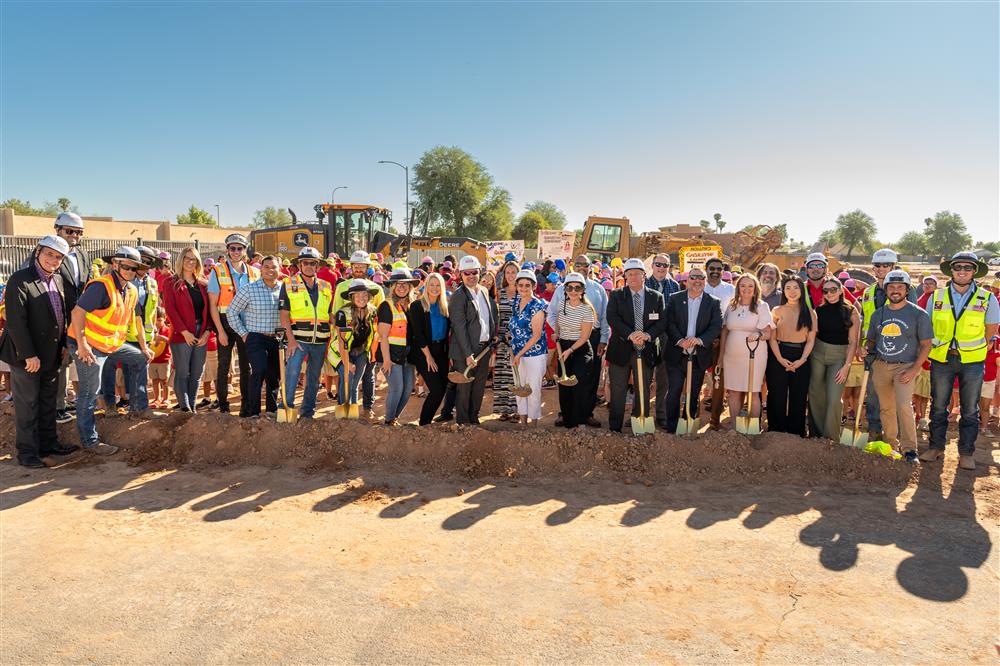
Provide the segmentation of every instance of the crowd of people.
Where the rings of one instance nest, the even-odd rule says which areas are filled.
[[[239,417],[268,418],[281,407],[297,409],[298,419],[314,419],[318,395],[338,402],[333,414],[397,426],[412,395],[423,397],[417,423],[479,424],[487,383],[492,382],[492,409],[499,420],[523,426],[540,422],[544,390],[558,388],[558,427],[603,427],[594,410],[607,404],[607,428],[622,433],[628,412],[671,433],[708,411],[708,428],[732,427],[737,418],[766,419],[767,430],[838,439],[841,427],[865,414],[869,438],[917,458],[917,429],[929,431],[929,448],[918,457],[927,463],[942,457],[949,418],[957,406],[960,467],[974,470],[975,441],[1000,403],[997,381],[1000,278],[986,285],[987,266],[971,252],[959,252],[914,284],[890,248],[874,253],[870,285],[832,271],[823,253],[810,254],[799,273],[766,263],[746,271],[717,259],[674,273],[669,255],[602,262],[583,255],[535,264],[510,254],[496,272],[485,269],[474,255],[421,260],[419,268],[358,249],[346,261],[305,246],[293,260],[251,253],[247,238],[237,232],[227,237],[225,255],[203,258],[195,247],[186,248],[175,258],[147,247],[120,247],[113,255],[92,260],[82,248],[83,219],[66,212],[57,217],[54,234],[41,240],[26,265],[12,275],[4,291],[5,326],[0,348],[15,409],[18,462],[29,467],[45,467],[44,457],[70,454],[79,447],[59,442],[55,424],[75,419],[82,447],[100,455],[114,454],[118,448],[100,438],[95,413],[153,418],[157,408],[176,410],[230,412],[231,381],[239,382]],[[388,384],[381,416],[374,411],[377,382]],[[732,419],[721,421],[726,406]]]

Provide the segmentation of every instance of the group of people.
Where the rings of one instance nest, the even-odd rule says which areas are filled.
[[[676,432],[680,421],[698,419],[706,375],[709,379],[710,427],[718,428],[725,401],[732,416],[766,417],[769,430],[836,439],[851,411],[865,409],[870,438],[885,441],[898,450],[916,451],[916,430],[923,420],[930,433],[930,448],[919,457],[926,462],[941,457],[955,388],[958,405],[960,466],[972,470],[982,397],[988,417],[995,386],[999,309],[994,291],[976,282],[987,268],[972,252],[961,252],[940,264],[947,286],[928,276],[919,295],[891,249],[878,250],[872,260],[875,281],[856,294],[819,253],[808,256],[802,275],[766,263],[746,273],[713,259],[675,276],[667,254],[604,265],[584,255],[536,266],[510,255],[495,274],[470,255],[436,264],[428,257],[412,272],[403,261],[383,265],[360,249],[344,264],[307,246],[286,266],[278,256],[248,257],[249,241],[237,232],[226,238],[226,254],[206,267],[196,247],[185,248],[170,270],[161,254],[147,247],[120,247],[97,276],[79,244],[83,226],[81,218],[66,212],[56,219],[56,233],[41,240],[27,265],[11,276],[4,299],[7,323],[0,345],[0,358],[10,365],[17,426],[18,461],[27,467],[45,466],[44,456],[69,454],[78,447],[59,442],[54,424],[64,413],[68,364],[76,369],[76,421],[82,447],[107,456],[118,449],[100,439],[94,414],[100,396],[107,416],[116,413],[115,367],[121,368],[130,415],[152,418],[147,386],[167,383],[167,367],[153,371],[154,362],[168,355],[177,410],[196,412],[210,404],[197,398],[204,383],[214,379],[218,411],[230,412],[229,379],[235,355],[241,417],[252,418],[295,406],[299,386],[303,389],[297,417],[313,419],[322,381],[333,398],[332,378],[336,376],[338,412],[397,426],[417,383],[424,395],[418,425],[454,419],[461,424],[479,424],[487,382],[492,378],[493,410],[501,420],[525,424],[540,421],[543,390],[558,380],[559,427],[603,426],[594,414],[606,384],[609,429],[622,432],[629,399],[632,417],[652,418],[663,431]],[[382,417],[375,415],[376,375],[388,383]],[[209,341],[216,347],[209,377],[205,375]]]

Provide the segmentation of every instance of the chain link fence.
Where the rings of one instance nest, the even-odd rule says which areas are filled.
[[[120,245],[135,246],[142,244],[160,251],[166,251],[174,255],[193,244],[204,257],[215,257],[225,253],[225,243],[204,243],[196,239],[191,242],[138,239],[110,239],[84,238],[80,243],[93,259],[112,255]],[[6,282],[12,273],[26,262],[42,237],[38,236],[14,236],[0,235],[0,280]]]

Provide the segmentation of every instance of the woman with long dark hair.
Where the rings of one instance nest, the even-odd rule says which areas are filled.
[[[509,343],[514,354],[511,360],[512,366],[517,368],[521,384],[531,387],[531,395],[516,398],[518,416],[521,424],[527,424],[531,418],[537,426],[541,418],[542,381],[546,371],[547,361],[546,342],[544,336],[546,302],[534,295],[534,287],[537,280],[535,273],[529,269],[516,273],[515,282],[518,294],[512,301],[512,312],[508,325]]]
[[[415,366],[410,362],[409,347],[411,339],[408,333],[408,315],[412,300],[412,288],[420,281],[413,277],[408,268],[397,268],[392,270],[388,281],[389,287],[388,297],[378,308],[377,313],[379,344],[375,359],[381,363],[383,372],[388,379],[389,389],[385,399],[385,424],[390,426],[399,425],[399,418],[407,404],[413,389]]]
[[[496,350],[493,374],[493,411],[501,421],[517,420],[517,403],[512,392],[513,384],[513,375],[511,367],[511,352],[508,344],[500,344]],[[502,267],[498,275],[499,282],[496,286],[496,297],[498,309],[499,340],[504,341],[508,340],[508,325],[512,312],[512,304],[518,293],[515,284],[519,270],[517,263],[513,261],[507,261]]]
[[[425,382],[428,392],[420,411],[419,426],[431,423],[444,397],[448,381],[449,364],[448,357],[448,339],[450,327],[446,281],[440,274],[432,272],[427,276],[421,297],[410,305],[409,313],[410,359]]]
[[[805,302],[805,283],[797,274],[783,278],[781,304],[772,314],[776,333],[768,340],[772,354],[768,360],[766,375],[768,390],[768,407],[767,411],[768,429],[772,431],[793,433],[804,437],[806,433],[805,416],[810,377],[809,357],[814,345],[817,326],[815,313]]]
[[[567,375],[576,376],[578,383],[574,386],[559,385],[559,401],[564,427],[573,428],[585,423],[587,402],[583,393],[590,384],[588,377],[591,363],[595,351],[591,347],[589,340],[593,327],[597,321],[596,311],[586,297],[585,290],[585,279],[579,272],[568,273],[564,284],[565,296],[561,306],[550,304],[550,307],[558,307],[555,331],[555,336],[558,342],[557,355],[561,349],[561,356]]]
[[[843,408],[842,396],[859,340],[860,318],[858,311],[845,300],[843,285],[836,277],[828,276],[822,284],[823,302],[816,308],[817,330],[815,345],[810,360],[809,406],[812,424],[817,429],[812,434],[836,440],[839,433]]]

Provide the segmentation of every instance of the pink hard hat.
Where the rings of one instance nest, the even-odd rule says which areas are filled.
[[[161,251],[158,255],[159,258],[165,260],[169,260],[171,257],[170,253],[166,251]]]
[[[421,265],[426,264],[433,264],[434,260],[429,256],[425,256],[421,261]]]
[[[380,271],[373,276],[373,281],[377,284],[382,284],[384,281],[384,276]]]
[[[609,291],[613,289],[613,284],[611,280],[609,279],[604,279],[601,284],[601,285],[604,289]]]
[[[724,271],[722,274],[722,280],[727,281],[728,281],[732,280],[733,274],[729,271]]]
[[[849,273],[845,271],[841,271],[838,275],[838,279],[843,280],[849,279],[850,277]]]
[[[853,278],[847,278],[843,283],[844,288],[853,289],[856,287],[856,282]]]
[[[443,268],[448,269],[452,269],[453,265],[451,261],[447,260],[443,262],[442,267]]]
[[[215,265],[215,261],[213,258],[209,257],[207,258],[206,258],[204,262],[204,267],[209,268]]]

